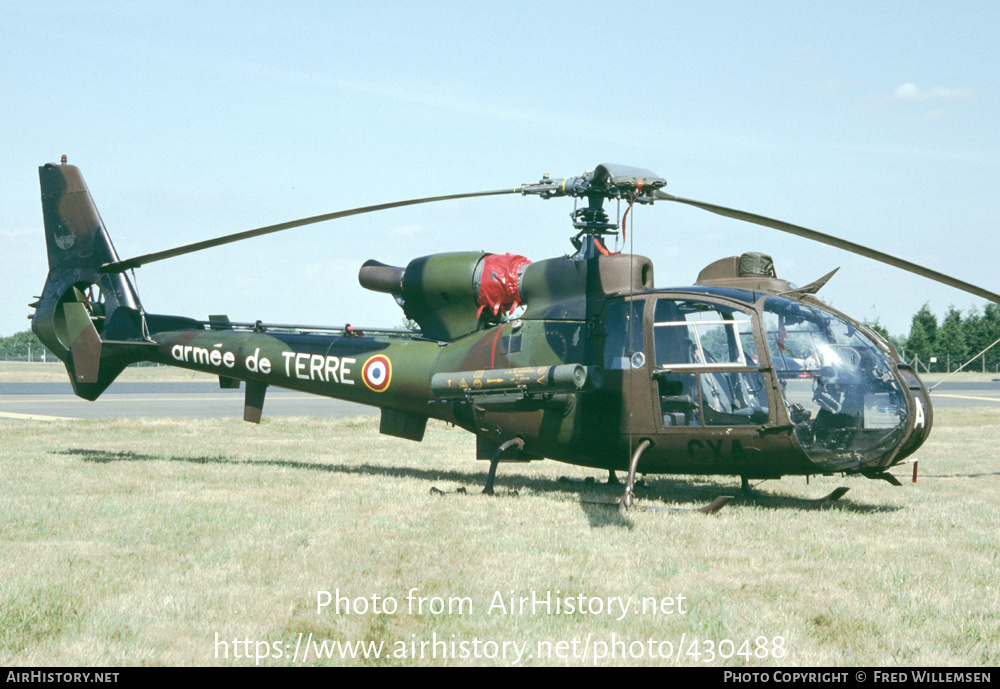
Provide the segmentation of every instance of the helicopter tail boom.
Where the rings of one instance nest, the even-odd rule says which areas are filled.
[[[150,344],[143,339],[141,303],[133,286],[125,274],[105,274],[100,266],[119,259],[79,169],[64,162],[60,165],[48,164],[39,168],[49,272],[42,295],[33,305],[32,328],[43,344],[64,362],[77,395],[86,399],[96,399],[127,365],[143,358],[142,350]]]

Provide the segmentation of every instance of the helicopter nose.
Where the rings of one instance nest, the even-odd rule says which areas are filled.
[[[933,417],[933,411],[928,392],[918,380],[915,384],[911,382],[908,376],[904,375],[904,379],[911,386],[909,391],[911,396],[906,422],[907,434],[901,439],[897,452],[889,452],[868,462],[862,461],[862,465],[868,470],[879,469],[883,470],[900,463],[919,449],[930,434]]]
[[[912,397],[911,410],[909,415],[912,420],[912,429],[909,436],[903,442],[898,453],[894,459],[894,463],[898,463],[915,452],[930,435],[933,419],[933,410],[928,391],[916,377],[912,376],[916,383],[912,382],[909,376],[904,376],[910,386],[910,392]]]

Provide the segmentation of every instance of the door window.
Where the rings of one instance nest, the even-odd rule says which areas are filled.
[[[768,401],[764,376],[756,368],[759,363],[753,332],[753,319],[749,313],[728,305],[696,300],[676,299],[659,299],[655,305],[653,335],[661,417],[664,426],[712,426],[757,425],[766,423],[768,416]]]

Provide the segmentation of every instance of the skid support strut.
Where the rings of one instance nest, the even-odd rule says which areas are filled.
[[[494,483],[498,464],[503,453],[510,448],[516,446],[518,450],[524,449],[524,440],[520,438],[514,438],[505,442],[499,446],[492,458],[486,483],[483,492],[485,494],[490,495],[494,494]]]
[[[625,491],[619,503],[620,509],[628,510],[634,505],[635,499],[634,493],[635,477],[639,460],[644,452],[652,443],[646,438],[639,445],[634,452],[630,464]]]

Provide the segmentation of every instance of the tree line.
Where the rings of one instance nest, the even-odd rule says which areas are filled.
[[[1000,337],[1000,305],[990,302],[981,312],[974,307],[964,315],[952,305],[940,323],[926,303],[912,318],[910,332],[905,336],[891,336],[879,323],[867,324],[879,332],[894,345],[902,358],[916,367],[919,372],[953,372],[966,363],[965,371],[1000,372],[1000,344],[990,348]]]
[[[46,349],[30,329],[7,336],[0,336],[0,361],[48,361],[53,362],[58,360],[53,354]]]

